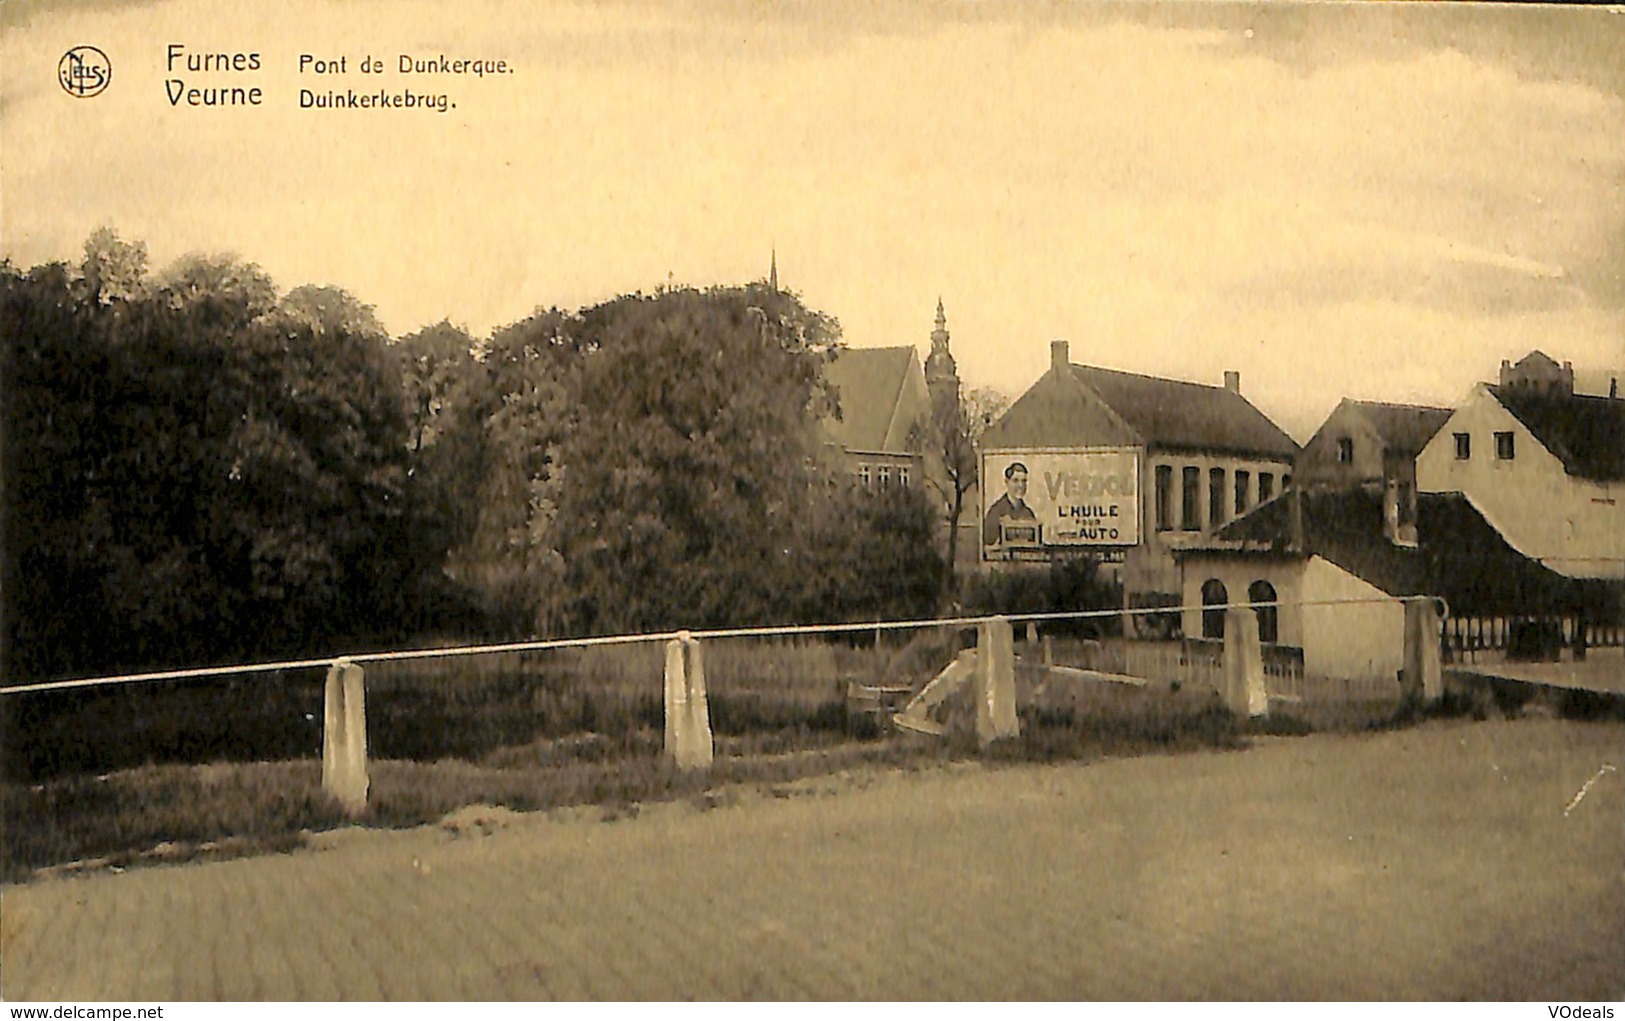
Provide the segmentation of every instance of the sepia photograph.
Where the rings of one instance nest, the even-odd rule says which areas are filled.
[[[1516,1004],[1520,1017],[1613,1018],[1625,988],[1625,7],[1552,4],[928,0],[288,0],[6,0],[0,18],[0,987],[14,1017],[189,1018],[185,1004],[945,1002],[1258,1004]]]

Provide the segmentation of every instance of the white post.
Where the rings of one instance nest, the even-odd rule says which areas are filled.
[[[664,747],[667,755],[680,763],[679,751],[682,736],[688,721],[686,667],[682,638],[673,638],[666,645],[664,681],[665,719],[665,732]]]
[[[1403,697],[1411,703],[1433,703],[1443,696],[1440,648],[1441,620],[1436,603],[1432,599],[1405,602],[1404,665],[1402,673]]]
[[[1223,654],[1224,697],[1227,704],[1238,716],[1249,717],[1265,716],[1268,712],[1268,699],[1262,660],[1262,652],[1256,612],[1249,608],[1226,609]]]
[[[977,666],[978,688],[976,727],[979,743],[985,747],[994,741],[1019,736],[1020,730],[1015,699],[1013,629],[1007,618],[997,617],[983,622],[979,629]]]
[[[365,810],[369,784],[367,761],[363,671],[361,665],[342,659],[334,662],[328,671],[325,688],[322,788],[336,798],[351,817],[358,816]]]
[[[710,767],[714,752],[710,726],[702,656],[699,643],[685,631],[667,643],[665,674],[665,750],[680,769],[687,770]]]
[[[690,742],[687,768],[707,768],[712,765],[714,754],[713,736],[709,719],[708,700],[701,642],[688,637],[683,644],[688,657],[689,719],[688,731]]]

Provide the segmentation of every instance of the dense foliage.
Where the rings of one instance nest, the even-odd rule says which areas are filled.
[[[931,612],[943,584],[933,512],[919,493],[865,494],[822,459],[815,423],[834,408],[820,368],[840,340],[836,322],[767,285],[629,295],[574,313],[547,309],[481,339],[446,321],[392,341],[367,305],[335,287],[301,286],[283,295],[258,267],[232,257],[193,256],[149,274],[144,249],[103,230],[89,240],[81,266],[0,267],[0,330],[4,339],[4,672],[8,681],[335,651],[401,641],[884,617]]]

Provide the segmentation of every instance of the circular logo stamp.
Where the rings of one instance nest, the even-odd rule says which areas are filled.
[[[95,46],[81,45],[68,50],[59,62],[58,79],[63,89],[71,95],[80,98],[88,98],[98,95],[107,88],[111,81],[112,71],[110,60],[104,52]]]

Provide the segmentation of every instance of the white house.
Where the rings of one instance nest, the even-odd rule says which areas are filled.
[[[1536,351],[1514,366],[1503,363],[1500,384],[1478,384],[1417,456],[1417,486],[1421,492],[1463,494],[1516,550],[1567,576],[1577,578],[1625,578],[1625,401],[1615,397],[1579,395],[1573,391],[1573,371]]]
[[[1472,505],[1459,494],[1424,494],[1417,499],[1419,541],[1398,534],[1392,509],[1393,491],[1366,488],[1295,490],[1175,552],[1182,574],[1185,635],[1222,638],[1223,613],[1199,608],[1241,602],[1280,604],[1258,609],[1262,641],[1301,649],[1306,675],[1355,679],[1394,679],[1402,665],[1405,621],[1400,596],[1442,596],[1453,616],[1476,618],[1515,615],[1581,614],[1596,596],[1582,583],[1563,576],[1514,551]]]

